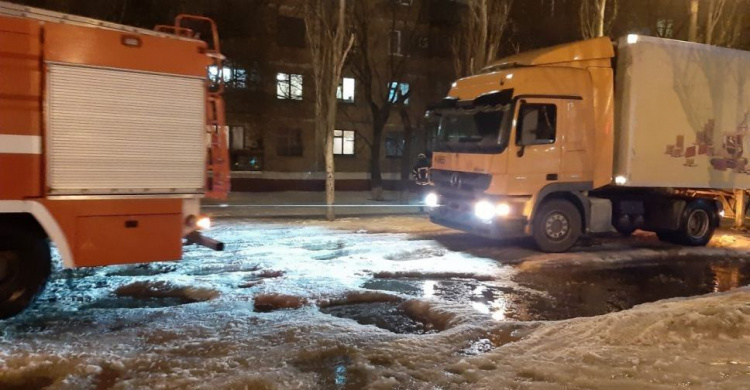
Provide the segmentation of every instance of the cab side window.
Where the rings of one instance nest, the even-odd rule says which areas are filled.
[[[519,117],[517,125],[517,130],[516,141],[518,145],[526,145],[553,144],[556,139],[556,105],[552,104],[531,104],[523,103],[519,111]]]

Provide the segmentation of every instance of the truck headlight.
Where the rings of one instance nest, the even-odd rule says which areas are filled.
[[[496,215],[501,217],[505,217],[509,216],[511,212],[511,208],[509,204],[505,203],[501,203],[496,206],[495,211]]]
[[[426,206],[431,208],[438,207],[439,205],[439,198],[437,194],[433,192],[425,196],[424,202]]]
[[[494,218],[496,213],[496,209],[494,205],[487,201],[481,201],[476,204],[474,210],[476,217],[482,220],[486,221],[490,220]]]

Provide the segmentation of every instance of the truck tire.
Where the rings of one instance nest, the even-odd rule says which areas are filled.
[[[18,314],[31,305],[43,290],[51,273],[51,259],[49,245],[47,239],[35,237],[26,234],[10,233],[0,230],[0,319],[8,318]]]
[[[680,244],[679,232],[675,231],[657,231],[656,234],[660,241],[675,244]]]
[[[553,199],[543,203],[539,208],[534,218],[533,225],[533,237],[536,244],[540,250],[544,252],[555,253],[565,252],[575,245],[582,233],[582,218],[578,209],[569,201],[562,199]]]
[[[631,225],[616,224],[615,227],[614,225],[616,231],[621,235],[625,237],[629,237],[637,230],[635,226]]]
[[[686,206],[681,217],[680,226],[677,232],[677,239],[678,243],[688,246],[706,246],[711,239],[716,228],[715,218],[716,210],[707,202],[699,199],[691,202]]]

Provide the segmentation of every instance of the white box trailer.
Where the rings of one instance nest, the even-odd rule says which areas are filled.
[[[616,73],[615,148],[614,177],[620,177],[621,183],[628,187],[661,187],[703,189],[750,189],[750,52],[680,41],[640,36],[630,36],[619,41]]]

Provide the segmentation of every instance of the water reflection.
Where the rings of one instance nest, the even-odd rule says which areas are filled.
[[[556,320],[599,315],[628,309],[638,304],[676,297],[685,297],[729,290],[750,284],[750,264],[743,259],[729,260],[703,259],[683,259],[649,263],[627,264],[621,268],[607,269],[593,269],[585,267],[548,267],[519,272],[512,279],[523,288],[514,288],[473,280],[458,279],[440,280],[399,279],[398,282],[374,279],[364,284],[364,288],[393,291],[422,298],[462,303],[498,321],[514,320],[519,321]]]
[[[423,297],[427,298],[431,298],[436,295],[435,294],[435,287],[437,284],[437,282],[428,280],[424,282],[423,289]]]
[[[714,279],[714,292],[719,292],[728,291],[742,286],[742,274],[739,266],[715,265],[711,265],[711,269],[715,276]],[[746,279],[747,275],[745,275]]]

